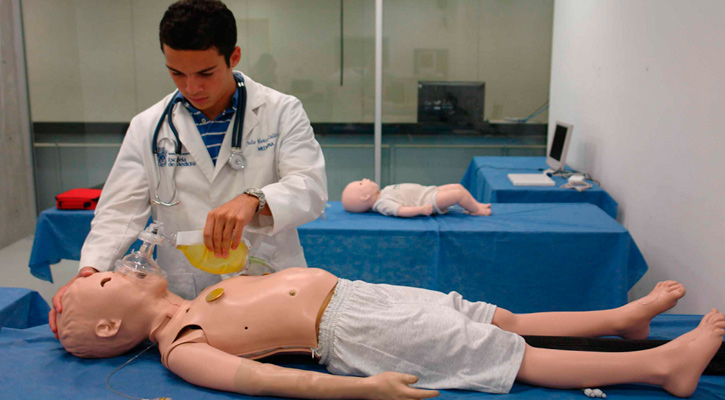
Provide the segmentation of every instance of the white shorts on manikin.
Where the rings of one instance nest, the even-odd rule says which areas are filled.
[[[425,289],[370,283],[340,279],[320,323],[319,344],[320,364],[324,364],[331,373],[339,375],[369,376],[388,371],[394,371],[418,376],[419,380],[413,387],[432,389],[462,389],[493,393],[508,393],[516,377],[524,355],[525,343],[521,336],[502,330],[490,323],[497,307],[489,303],[465,301],[456,291],[446,294]]]

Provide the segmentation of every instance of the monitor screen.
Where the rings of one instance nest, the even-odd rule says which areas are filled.
[[[565,167],[567,153],[573,128],[573,125],[568,124],[557,121],[554,131],[553,140],[552,140],[547,159],[547,164],[552,170],[556,171],[563,170]]]
[[[549,155],[552,158],[558,161],[561,161],[561,158],[567,133],[567,128],[561,125],[557,125],[555,129],[554,136],[551,147]]]
[[[453,128],[469,128],[476,129],[480,128],[483,122],[485,87],[485,82],[453,82],[431,81],[421,81],[418,85],[418,123],[449,126]]]

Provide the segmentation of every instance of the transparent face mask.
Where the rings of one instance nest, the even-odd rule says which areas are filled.
[[[130,277],[141,279],[145,279],[149,277],[161,277],[166,278],[165,274],[151,256],[140,251],[136,251],[127,255],[121,260],[117,260],[115,263],[115,271]]]
[[[161,223],[154,223],[149,225],[138,237],[142,242],[140,249],[127,255],[123,259],[115,261],[115,271],[130,277],[143,280],[152,277],[159,277],[166,278],[166,275],[156,262],[153,257],[155,246],[163,242],[163,231]]]

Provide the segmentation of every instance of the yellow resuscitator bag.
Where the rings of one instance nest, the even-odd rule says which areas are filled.
[[[215,274],[228,274],[242,272],[249,262],[249,251],[250,247],[249,242],[243,238],[236,249],[231,249],[228,258],[216,257],[213,251],[209,251],[204,244],[203,233],[201,229],[196,231],[189,231],[177,232],[171,240],[171,245],[182,251],[193,266],[203,271]]]

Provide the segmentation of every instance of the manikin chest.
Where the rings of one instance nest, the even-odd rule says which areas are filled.
[[[249,358],[259,358],[276,353],[308,351],[317,347],[316,319],[321,306],[329,292],[334,288],[338,278],[328,272],[319,269],[293,268],[265,276],[231,278],[207,288],[193,301],[185,302],[166,327],[164,336],[178,338],[185,328],[200,329],[206,342],[213,347],[232,354]],[[182,338],[164,346],[164,341],[160,341],[161,353],[167,353],[174,347],[186,341]]]

